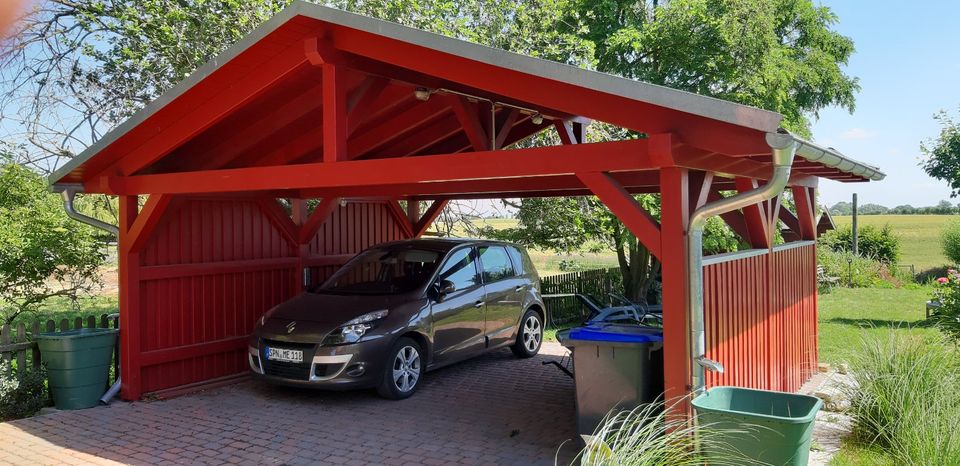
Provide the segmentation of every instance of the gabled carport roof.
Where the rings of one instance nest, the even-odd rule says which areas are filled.
[[[325,7],[297,1],[191,75],[51,175],[51,184],[81,183],[86,191],[124,194],[154,192],[191,192],[204,186],[189,185],[173,190],[140,190],[139,186],[160,186],[188,173],[221,180],[241,176],[252,179],[335,168],[318,165],[323,161],[379,167],[373,160],[404,157],[416,158],[444,154],[444,161],[468,169],[467,163],[496,158],[498,150],[553,125],[558,128],[565,143],[582,142],[582,125],[595,119],[651,135],[669,134],[670,150],[679,157],[667,163],[741,176],[765,177],[766,133],[779,131],[781,115],[756,108],[495,49]],[[873,167],[802,140],[794,177],[822,177],[844,181],[880,180],[884,175]],[[563,193],[576,194],[574,171],[556,168],[540,180]],[[436,185],[432,191],[443,196],[524,194],[523,185],[510,189],[462,190]],[[591,165],[581,168],[641,178],[642,169],[663,165],[664,159],[643,166]],[[480,177],[449,176],[435,182],[462,182],[534,176],[522,171],[498,175],[495,170]],[[309,194],[321,195],[331,189],[367,189],[383,183],[330,185],[320,178]],[[283,190],[292,195],[304,194],[305,183],[294,186],[261,182],[260,190]],[[640,141],[610,143],[625,161]],[[320,124],[337,111],[345,115],[343,128]],[[586,154],[585,148],[562,148],[570,153],[557,159],[575,161]],[[417,101],[413,95],[418,87],[433,93],[427,102]],[[417,190],[391,190],[384,195],[418,195]],[[332,171],[328,174],[346,176],[354,171]],[[285,171],[252,170],[288,166]],[[486,102],[496,103],[490,113],[484,106]],[[326,97],[326,87],[340,94]],[[529,166],[549,160],[540,157]]]

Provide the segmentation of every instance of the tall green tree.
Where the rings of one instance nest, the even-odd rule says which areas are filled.
[[[941,124],[941,131],[938,137],[921,144],[921,150],[926,158],[921,165],[928,175],[932,177],[948,183],[951,189],[951,198],[960,195],[960,121],[954,119],[945,111],[940,111],[934,118]]]
[[[104,258],[101,248],[102,243],[98,241],[92,228],[70,220],[63,211],[59,197],[47,189],[46,181],[35,172],[6,158],[0,164],[0,319],[8,323],[24,312],[36,311],[43,303],[54,297],[76,298],[80,294],[92,290],[99,282],[98,268]]]

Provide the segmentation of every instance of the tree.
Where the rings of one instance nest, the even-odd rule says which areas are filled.
[[[563,32],[577,32],[591,42],[596,51],[596,68],[601,71],[756,106],[785,114],[784,127],[809,137],[809,119],[824,107],[836,105],[853,111],[858,79],[846,75],[841,68],[854,52],[853,42],[830,28],[838,21],[829,8],[816,6],[808,0],[672,0],[668,1],[602,0],[571,0],[566,21],[560,23]],[[539,217],[559,219],[554,225],[559,233],[570,227],[570,234],[587,236],[562,244],[579,248],[593,241],[610,246],[619,256],[627,295],[636,299],[645,296],[659,269],[659,264],[622,226],[581,230],[577,224],[601,223],[597,220],[613,216],[600,204],[555,199],[551,200],[523,200],[518,205],[519,228],[529,230],[512,236],[518,240],[546,247],[553,241],[542,242],[557,233],[544,230]],[[736,247],[732,232],[720,220],[712,220],[706,231],[705,245],[718,252]],[[588,139],[598,140],[639,136],[633,133],[601,127],[601,131],[588,133]],[[657,210],[657,197],[637,196],[640,202]],[[563,216],[580,219],[564,225]],[[634,253],[634,246],[645,251]]]
[[[579,29],[595,45],[598,70],[755,106],[784,114],[784,127],[809,137],[809,119],[824,107],[837,106],[853,111],[856,94],[859,89],[858,80],[845,74],[842,69],[854,51],[853,41],[830,28],[839,20],[829,8],[816,5],[809,0],[671,0],[667,1],[605,0],[573,0],[570,23],[572,29]]]
[[[956,197],[960,192],[960,122],[954,119],[945,111],[941,111],[933,117],[941,124],[941,131],[938,137],[921,144],[921,150],[927,159],[922,161],[921,165],[928,175],[932,177],[948,183],[951,189],[951,197]]]
[[[38,174],[19,164],[10,162],[7,156],[7,161],[0,165],[0,318],[9,323],[22,313],[34,311],[48,299],[58,296],[75,299],[80,293],[89,291],[99,283],[98,268],[104,258],[100,243],[95,237],[93,229],[69,219],[62,209],[60,198],[47,189],[46,181]]]

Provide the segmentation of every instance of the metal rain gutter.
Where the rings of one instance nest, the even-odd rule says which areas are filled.
[[[823,147],[797,137],[793,136],[798,145],[796,154],[809,161],[818,163],[830,168],[835,168],[843,172],[859,176],[872,181],[880,181],[887,176],[876,167],[872,166],[850,159],[833,149]]]
[[[691,379],[691,392],[696,393],[705,387],[705,369],[723,373],[724,369],[721,363],[706,358],[705,329],[704,320],[703,259],[702,248],[704,227],[708,218],[770,199],[781,193],[788,183],[795,154],[800,144],[788,133],[767,133],[766,141],[772,150],[773,173],[767,183],[760,188],[734,195],[700,207],[690,216],[688,240],[688,259],[690,315],[690,356],[693,360]]]
[[[83,191],[82,186],[71,184],[54,184],[51,189],[55,192],[60,192],[63,198],[64,204],[64,209],[69,217],[80,222],[108,232],[112,234],[116,237],[119,237],[119,227],[102,221],[98,219],[81,214],[75,209],[74,202],[76,194]]]

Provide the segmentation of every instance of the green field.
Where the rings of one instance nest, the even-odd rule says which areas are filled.
[[[857,218],[860,225],[867,225],[882,226],[888,224],[902,238],[902,246],[901,265],[914,265],[918,273],[924,270],[947,265],[948,261],[942,252],[940,244],[940,232],[947,222],[960,217],[951,215],[862,215]],[[849,226],[852,220],[850,216],[833,216],[837,226]]]

